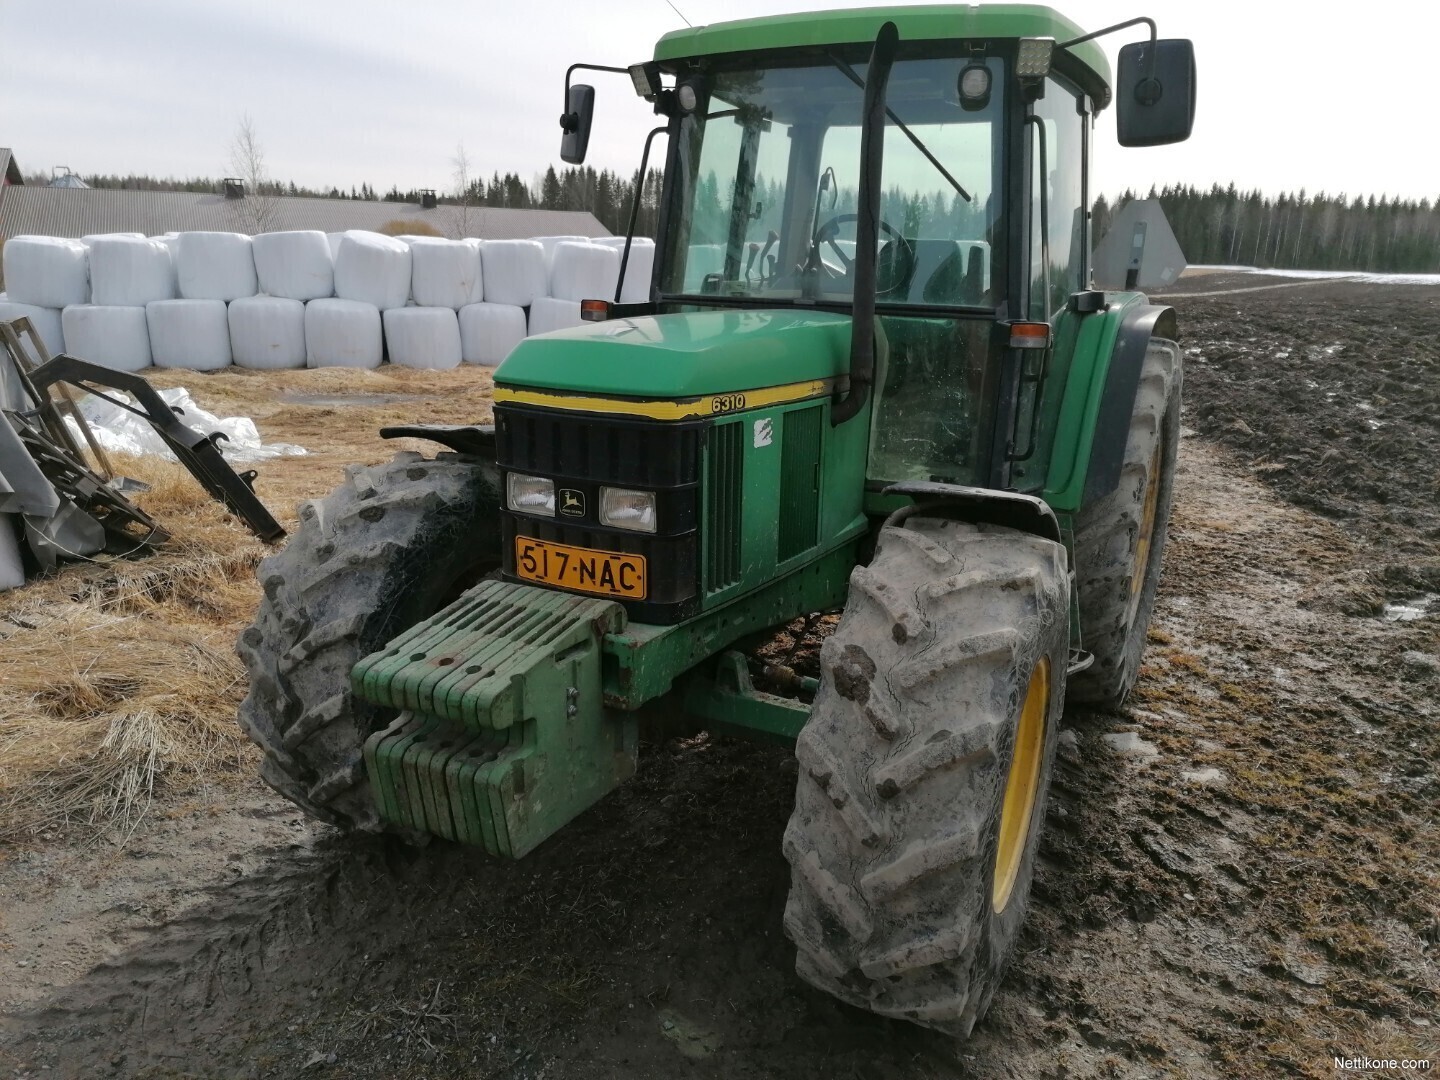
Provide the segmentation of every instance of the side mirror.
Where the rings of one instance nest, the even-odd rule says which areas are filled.
[[[595,92],[591,85],[578,84],[569,87],[566,114],[562,116],[560,121],[563,133],[560,155],[564,162],[578,165],[584,162],[588,147],[594,106]]]
[[[1118,141],[1123,147],[1141,147],[1168,144],[1187,140],[1191,133],[1195,111],[1196,71],[1192,42],[1187,39],[1165,39],[1127,44],[1120,50],[1116,91]]]

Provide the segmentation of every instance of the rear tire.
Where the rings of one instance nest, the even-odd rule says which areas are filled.
[[[799,769],[796,804],[783,840],[793,879],[784,924],[797,949],[796,971],[808,982],[860,1008],[965,1038],[990,1004],[1020,929],[1030,886],[1062,711],[1068,657],[1069,589],[1066,554],[1062,545],[1009,529],[913,518],[882,530],[874,561],[853,571],[845,614],[821,652],[822,678],[812,713],[796,744]],[[1023,817],[1008,816],[1006,791],[1018,795]],[[1042,671],[1049,679],[1038,700],[1032,692]]]
[[[260,775],[270,786],[315,817],[342,827],[378,832],[384,829],[365,779],[362,752],[366,738],[390,719],[387,711],[351,696],[350,672],[355,663],[409,627],[439,610],[498,564],[497,475],[494,465],[443,453],[434,460],[403,452],[387,465],[347,469],[347,482],[327,497],[301,506],[301,526],[281,552],[262,561],[258,573],[264,592],[255,623],[241,635],[236,649],[250,671],[250,690],[239,710],[240,726],[266,752]]]
[[[1083,646],[1094,655],[1094,664],[1070,680],[1070,700],[1112,710],[1122,706],[1138,675],[1162,570],[1178,453],[1182,380],[1181,352],[1174,341],[1154,338],[1147,349],[1130,426],[1119,486],[1109,495],[1082,509],[1075,519],[1076,580]]]

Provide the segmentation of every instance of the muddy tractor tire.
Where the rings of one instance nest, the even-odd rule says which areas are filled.
[[[1175,342],[1156,338],[1147,349],[1129,431],[1119,486],[1109,495],[1082,509],[1075,521],[1075,567],[1083,646],[1095,656],[1092,666],[1070,679],[1070,701],[1113,710],[1125,701],[1138,675],[1161,573],[1173,495],[1179,438],[1182,379],[1181,352]]]
[[[498,560],[497,475],[494,465],[447,453],[432,459],[404,452],[384,466],[348,468],[346,483],[325,498],[301,506],[301,525],[281,552],[261,562],[258,574],[264,592],[255,623],[241,635],[236,649],[249,670],[250,689],[238,712],[241,727],[265,752],[260,775],[270,786],[315,817],[342,827],[376,832],[384,830],[365,779],[362,752],[366,738],[391,718],[386,711],[352,697],[349,674],[354,664],[404,630],[439,610],[495,566]]]
[[[821,653],[822,679],[811,715],[797,742],[797,801],[782,844],[793,874],[784,927],[797,948],[796,972],[806,981],[857,1007],[965,1038],[988,1007],[1018,936],[1030,887],[1063,706],[1068,654],[1069,577],[1063,546],[1016,530],[913,518],[882,530],[872,564],[854,569],[845,614]]]

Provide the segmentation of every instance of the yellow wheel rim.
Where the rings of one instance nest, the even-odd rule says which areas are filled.
[[[1009,903],[1024,857],[1038,795],[1046,738],[1046,725],[1050,699],[1050,663],[1048,658],[1042,658],[1032,673],[1017,727],[1009,772],[1005,788],[992,890],[992,906],[995,913],[1002,913]]]
[[[1160,486],[1160,472],[1163,445],[1162,441],[1157,443],[1149,467],[1139,532],[1137,539],[1135,561],[1130,588],[1130,616],[1132,617],[1138,604],[1149,566],[1149,558],[1157,515]]]

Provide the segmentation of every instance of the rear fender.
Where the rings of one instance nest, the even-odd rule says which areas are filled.
[[[1148,303],[1142,294],[1109,294],[1107,310],[1087,317],[1077,338],[1057,421],[1044,499],[1058,514],[1073,514],[1083,506],[1109,494],[1118,486],[1130,422],[1146,351],[1153,335],[1174,339],[1177,333],[1174,308]]]

